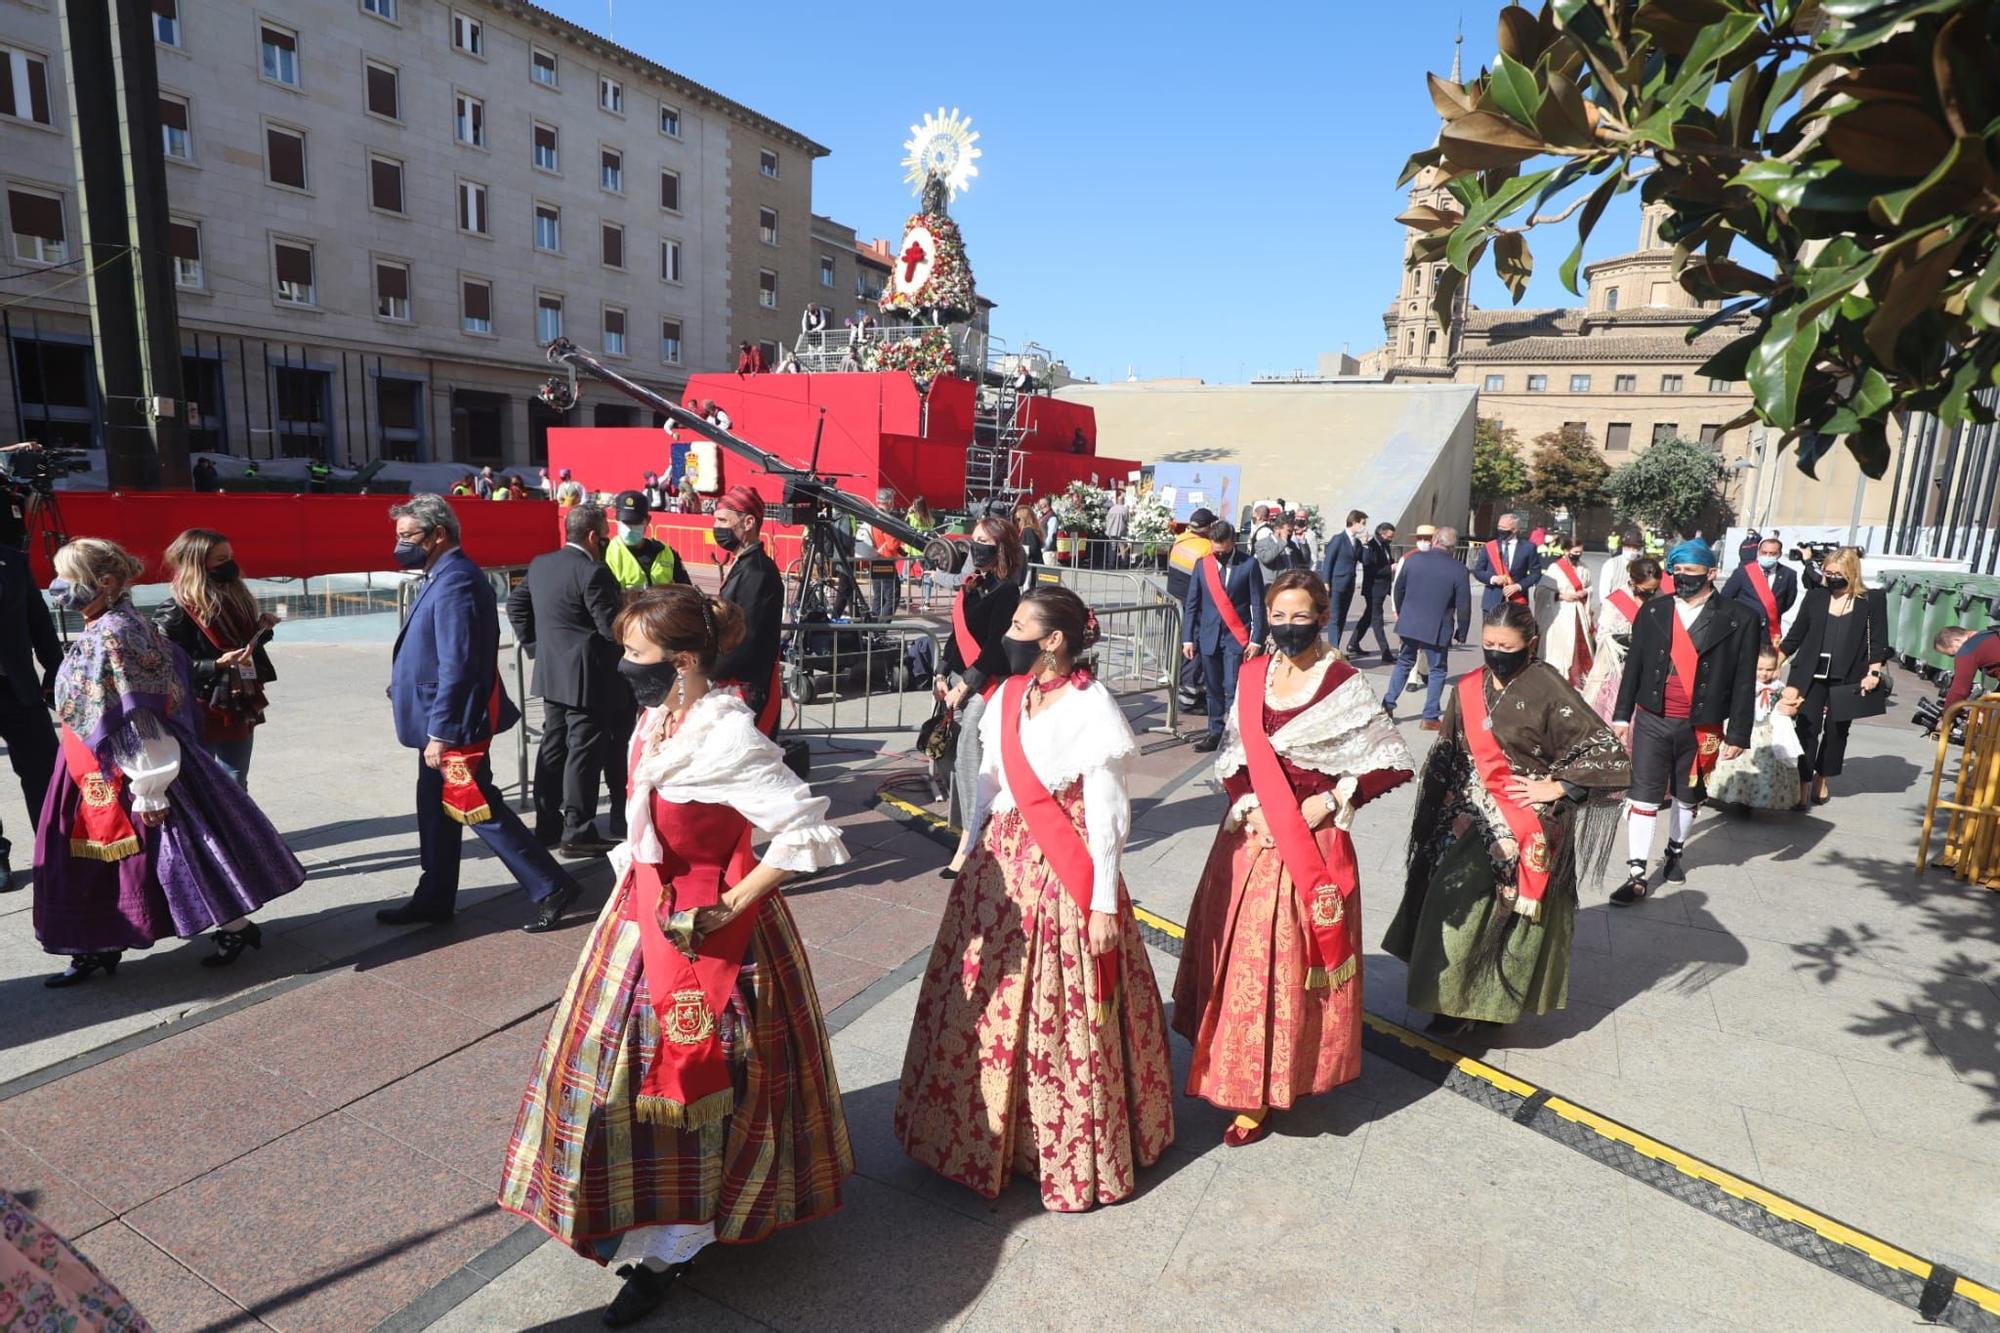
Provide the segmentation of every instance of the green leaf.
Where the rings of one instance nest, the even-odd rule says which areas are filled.
[[[1629,189],[1631,183],[1622,172],[1615,171],[1594,189],[1581,210],[1576,244],[1560,267],[1559,274],[1566,289],[1575,295],[1583,295],[1576,281],[1577,270],[1588,237],[1612,197]]]
[[[1786,430],[1797,425],[1798,394],[1806,372],[1815,359],[1823,326],[1818,319],[1800,325],[1797,306],[1778,313],[1749,357],[1746,375],[1761,413],[1770,424]]]
[[[1524,294],[1533,271],[1533,261],[1524,233],[1509,230],[1496,236],[1493,245],[1496,273],[1507,287],[1517,305]]]
[[[1879,369],[1870,366],[1862,376],[1850,400],[1853,409],[1863,418],[1872,418],[1884,411],[1893,400],[1893,392],[1886,378]]]
[[[1518,210],[1536,190],[1556,174],[1556,169],[1551,168],[1509,179],[1479,203],[1468,210],[1465,220],[1471,226],[1481,226],[1503,220]]]
[[[1468,220],[1453,231],[1446,248],[1446,257],[1451,269],[1461,274],[1468,274],[1474,262],[1471,257],[1475,248],[1481,246],[1491,234],[1490,228]]]
[[[1879,480],[1886,474],[1891,456],[1885,421],[1878,419],[1864,423],[1861,429],[1846,436],[1846,446],[1864,474],[1871,479]]]
[[[1527,68],[1502,51],[1498,57],[1490,78],[1489,89],[1495,105],[1508,116],[1523,126],[1534,128],[1542,98],[1534,74]]]
[[[1944,185],[1956,172],[1959,166],[1961,151],[1969,141],[1977,152],[1984,151],[1977,141],[1954,139],[1949,148],[1925,177],[1915,185],[1877,198],[1871,211],[1887,225],[1901,225],[1909,211],[1934,190]]]
[[[1977,276],[1966,292],[1967,314],[1975,326],[1991,330],[2000,330],[2000,254],[1989,254],[1987,262],[1980,268]]]
[[[1796,165],[1773,158],[1767,158],[1747,165],[1735,176],[1726,182],[1728,186],[1746,188],[1762,198],[1787,209],[1796,207],[1803,196],[1806,186],[1830,173],[1836,165],[1830,162],[1819,162]]]
[[[1759,331],[1745,334],[1718,350],[1696,372],[1697,376],[1739,382],[1747,379],[1749,358],[1765,336]]]
[[[1436,166],[1442,161],[1443,154],[1441,148],[1433,146],[1411,154],[1407,160],[1396,182],[1397,187],[1405,186],[1424,169]]]

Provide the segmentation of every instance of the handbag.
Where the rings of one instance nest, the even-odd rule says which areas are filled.
[[[955,754],[960,724],[955,715],[943,700],[939,699],[930,718],[919,726],[917,749],[931,760],[948,762]]]
[[[1879,679],[1877,688],[1863,694],[1859,683],[1831,686],[1828,691],[1827,716],[1830,722],[1843,722],[1882,716],[1888,711],[1893,691],[1886,671]],[[1865,667],[1872,656],[1872,626],[1866,618],[1866,610],[1858,608],[1856,613],[1864,615],[1864,645],[1863,662]]]

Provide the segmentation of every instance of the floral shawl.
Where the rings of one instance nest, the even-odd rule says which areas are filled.
[[[56,675],[54,694],[57,717],[102,758],[104,746],[143,710],[186,728],[193,727],[184,655],[134,609],[129,599],[123,599],[85,628],[72,643]]]

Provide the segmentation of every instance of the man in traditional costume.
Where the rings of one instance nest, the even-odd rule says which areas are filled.
[[[1713,586],[1714,553],[1706,543],[1698,539],[1683,542],[1667,554],[1676,596],[1654,599],[1638,611],[1613,715],[1613,726],[1632,746],[1632,779],[1628,802],[1628,878],[1610,897],[1617,904],[1634,904],[1650,893],[1646,870],[1661,808],[1671,798],[1670,824],[1662,871],[1663,882],[1684,883],[1683,855],[1708,774],[1719,758],[1733,758],[1749,744],[1755,719],[1756,661],[1765,633],[1761,620],[1741,602],[1719,596]]]

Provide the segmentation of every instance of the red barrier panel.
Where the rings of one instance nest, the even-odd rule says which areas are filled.
[[[108,537],[148,562],[148,581],[164,580],[159,563],[166,548],[179,533],[190,527],[210,528],[228,535],[244,573],[251,577],[300,577],[393,570],[394,525],[387,512],[399,496],[62,491],[59,500],[68,537]],[[561,543],[558,509],[545,500],[504,501],[453,499],[467,553],[482,566],[519,565]],[[37,575],[44,582],[53,577],[39,542],[30,542]]]
[[[1034,396],[1027,399],[1024,414],[1027,433],[1021,446],[1028,451],[1073,452],[1076,433],[1082,431],[1090,453],[1096,448],[1097,434],[1094,410],[1085,405],[1048,397]]]

